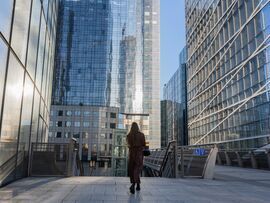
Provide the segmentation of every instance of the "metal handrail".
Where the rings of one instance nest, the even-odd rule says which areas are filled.
[[[16,153],[12,156],[0,166],[0,171],[4,170],[2,169],[6,167],[6,165],[10,164],[10,163],[13,159],[17,160],[16,159],[17,154]]]
[[[193,177],[206,178],[213,179],[213,171],[215,164],[217,151],[217,147],[214,146],[205,148],[203,147],[204,150],[201,155],[194,151],[195,146],[177,146],[177,142],[174,140],[168,143],[167,149],[161,149],[153,151],[153,155],[151,155],[150,160],[148,157],[145,165],[147,171],[154,176],[165,177],[169,177],[176,178],[180,176],[183,178],[186,177]]]
[[[17,165],[21,163],[23,160],[24,155],[24,151],[19,151],[18,154],[15,154],[11,157],[3,164],[0,167],[0,184],[1,186],[1,182],[13,171],[16,164],[16,160],[17,161]]]
[[[177,141],[174,140],[170,141],[166,149],[166,150],[161,166],[159,171],[159,175],[161,178],[162,174],[162,173],[164,169],[169,156],[169,151],[171,147],[172,144],[176,144],[176,142]]]

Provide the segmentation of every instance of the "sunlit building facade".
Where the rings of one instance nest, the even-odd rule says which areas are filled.
[[[106,114],[117,111],[117,118],[121,113],[124,128],[129,129],[131,124],[130,120],[134,118],[139,123],[141,128],[146,134],[152,148],[160,148],[160,108],[159,77],[159,0],[153,0],[84,0],[78,1],[62,0],[59,8],[55,66],[55,70],[53,86],[50,139],[54,140],[67,135],[71,128],[64,126],[57,128],[58,121],[65,121],[65,112],[61,120],[57,120],[59,111],[70,111],[74,112],[83,110],[92,113],[91,109],[98,109]],[[98,122],[97,132],[93,133],[87,128],[76,133],[70,133],[69,138],[79,136],[80,141],[84,133],[88,132],[88,139],[79,144],[83,145],[88,144],[88,160],[92,158],[93,144],[97,140],[94,136],[102,136],[103,122]],[[76,116],[77,125],[83,126],[85,122],[90,122],[90,127],[95,119],[87,121],[81,112],[81,116]],[[97,149],[101,149],[100,143],[96,143]],[[116,127],[119,124],[117,120]]]
[[[248,0],[233,0],[213,1],[201,0],[197,1],[191,0],[186,0],[186,28],[187,50],[187,61],[188,107],[188,120],[189,138],[190,144],[224,143],[224,146],[230,148],[250,148],[259,147],[269,143],[270,129],[270,50],[270,1]]]
[[[0,186],[6,183],[24,176],[27,174],[28,156],[31,142],[46,142],[48,137],[49,120],[53,71],[54,52],[55,48],[56,28],[58,1],[38,0],[30,0],[26,1],[22,0],[9,0],[0,2],[0,165],[1,169],[0,178]]]

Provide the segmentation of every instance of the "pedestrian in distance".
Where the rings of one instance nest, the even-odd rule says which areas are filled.
[[[138,124],[135,122],[133,122],[129,133],[127,136],[127,142],[129,150],[128,171],[128,175],[130,179],[131,184],[130,191],[133,195],[135,192],[135,183],[136,185],[136,189],[138,192],[141,188],[140,187],[141,180],[140,182],[140,174],[143,168],[143,149],[144,151],[146,145],[145,140],[145,135],[141,132],[140,132]]]

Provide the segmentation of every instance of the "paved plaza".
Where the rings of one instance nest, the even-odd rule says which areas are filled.
[[[112,177],[82,177],[60,178],[37,178],[33,177],[20,180],[0,189],[0,203],[19,202],[56,203],[60,202],[69,203],[104,202],[112,203],[115,202],[188,202],[202,203],[219,202],[232,202],[239,203],[243,202],[254,203],[270,203],[270,172],[266,171],[258,170],[229,167],[223,167],[217,166],[216,171],[215,180],[191,179],[192,178],[179,179],[157,178],[142,178],[142,190],[134,195],[129,193],[129,182],[128,178]]]

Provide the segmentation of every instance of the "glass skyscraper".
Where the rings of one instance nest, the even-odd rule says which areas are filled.
[[[53,95],[52,102],[55,110],[66,110],[65,106],[73,106],[77,106],[78,110],[82,106],[91,110],[92,106],[118,108],[118,112],[125,114],[128,120],[129,115],[149,115],[148,126],[140,126],[150,132],[148,138],[151,147],[156,148],[160,146],[160,110],[159,75],[159,0],[80,0],[78,1],[64,0],[60,2],[55,63],[55,73],[53,87]],[[141,120],[145,120],[145,116],[141,116]],[[82,116],[80,122],[85,122]],[[89,133],[89,139],[93,138]]]
[[[270,131],[270,50],[270,2],[266,0],[224,0],[220,1],[216,0],[212,1],[202,0],[186,0],[186,36],[187,40],[188,104],[188,118],[189,140],[191,144],[224,143],[224,147],[235,148],[242,148],[259,147],[265,144],[269,143]]]
[[[27,175],[28,155],[31,142],[43,142],[47,141],[47,137],[49,124],[49,114],[50,110],[54,55],[55,45],[58,1],[38,0],[9,0],[0,2],[0,166],[1,170],[0,177],[0,186],[8,182]]]
[[[167,84],[164,85],[163,92],[163,97],[164,101],[161,102],[161,110],[162,114],[161,123],[161,130],[164,143],[167,143],[172,140],[176,140],[179,145],[187,145],[186,117],[186,46],[179,55],[179,67],[170,79]],[[166,142],[164,140],[168,140]]]

